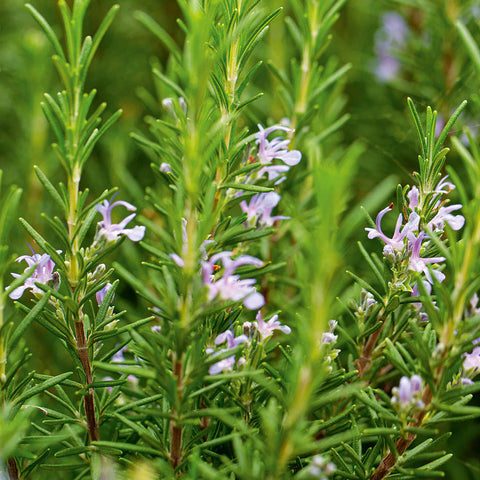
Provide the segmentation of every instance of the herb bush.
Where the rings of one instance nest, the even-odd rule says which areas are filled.
[[[0,479],[103,479],[361,479],[480,478],[480,463],[476,454],[480,355],[480,146],[477,135],[480,115],[480,4],[476,1],[288,0],[180,0],[176,2],[84,0],[35,1],[25,6],[5,1],[0,6],[0,144],[3,175],[0,220]]]

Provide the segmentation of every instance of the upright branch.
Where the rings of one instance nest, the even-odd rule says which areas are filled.
[[[175,408],[171,410],[174,418],[171,423],[171,439],[170,460],[172,468],[177,469],[182,459],[182,437],[183,427],[178,422],[179,418],[175,418],[177,412]],[[177,400],[179,406],[182,403],[183,393],[183,362],[181,358],[179,359],[175,359],[174,363],[173,374],[176,379]]]
[[[369,239],[378,238],[385,244],[383,252],[386,261],[390,264],[392,279],[389,283],[389,301],[381,311],[383,316],[395,310],[399,305],[398,299],[400,295],[420,296],[419,301],[411,304],[413,319],[401,328],[408,326],[413,330],[416,343],[414,348],[421,352],[421,371],[431,378],[424,390],[422,378],[416,374],[410,379],[403,377],[392,401],[403,419],[402,433],[395,445],[384,457],[370,478],[372,480],[379,480],[387,476],[395,466],[399,457],[410,447],[426,419],[435,412],[435,404],[432,400],[441,386],[449,381],[444,375],[458,351],[458,341],[455,337],[461,329],[461,324],[467,303],[467,282],[471,282],[470,271],[472,254],[480,242],[479,233],[480,217],[476,214],[471,230],[472,236],[466,241],[463,255],[456,255],[463,260],[458,266],[454,264],[446,244],[441,241],[441,234],[462,229],[466,219],[461,215],[453,215],[462,205],[448,205],[446,197],[456,186],[446,177],[439,179],[447,150],[442,148],[442,143],[465,104],[460,105],[439,136],[435,140],[436,112],[427,109],[425,132],[412,102],[409,98],[409,106],[418,131],[421,146],[420,171],[417,175],[418,185],[409,189],[398,187],[399,214],[393,235],[389,237],[381,230],[382,217],[392,210],[393,204],[383,210],[378,214],[374,228],[367,228]],[[380,328],[370,335],[357,362],[361,374],[371,365],[371,353],[379,338]],[[435,306],[429,296],[434,287],[440,291],[442,298],[451,297],[451,307],[442,310]],[[450,293],[443,283],[447,277],[440,267],[446,260],[453,271],[454,287]],[[384,346],[388,347],[388,358],[398,366],[396,359],[402,356],[388,337]],[[432,358],[425,354],[428,342],[436,341],[437,337],[441,339]],[[420,333],[416,318],[422,321],[429,320],[429,328]],[[444,256],[429,257],[425,255],[427,251],[432,251],[432,246],[440,250]],[[401,332],[392,322],[391,334],[398,339]]]
[[[55,300],[60,308],[65,310],[64,317],[73,336],[79,363],[82,367],[85,380],[84,404],[88,435],[91,442],[99,440],[98,423],[95,410],[95,389],[89,385],[93,384],[92,364],[93,346],[85,329],[83,307],[85,298],[92,294],[92,287],[98,290],[102,284],[99,279],[103,280],[103,270],[96,269],[95,254],[105,245],[101,242],[116,240],[119,234],[130,230],[111,231],[118,225],[112,225],[109,210],[107,219],[99,223],[102,228],[91,247],[85,248],[82,241],[93,219],[94,207],[85,208],[86,193],[80,190],[82,170],[94,147],[103,134],[120,115],[120,110],[102,125],[100,115],[107,105],[101,104],[91,116],[89,111],[96,92],[84,93],[86,76],[93,57],[118,8],[114,6],[109,11],[94,36],[83,36],[83,23],[90,0],[74,0],[71,10],[64,0],[59,0],[59,7],[65,28],[66,47],[64,51],[53,30],[39,12],[31,4],[27,7],[43,29],[55,50],[53,58],[64,87],[55,99],[46,93],[42,108],[57,138],[53,147],[67,175],[67,189],[62,198],[44,174],[37,168],[37,176],[64,211],[66,226],[64,252],[64,259],[43,239],[39,243],[49,254],[42,257],[51,277],[35,278],[40,284],[54,281],[52,255],[63,272],[70,298],[68,303],[64,305]],[[119,202],[131,210],[135,208],[125,202]],[[31,227],[27,226],[32,235],[39,236]],[[59,279],[51,284],[58,289]],[[102,211],[99,204],[97,210]]]

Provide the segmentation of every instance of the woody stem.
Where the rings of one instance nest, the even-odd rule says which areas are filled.
[[[75,322],[75,330],[78,355],[84,371],[87,385],[89,385],[93,382],[90,360],[88,352],[88,346],[86,340],[84,327],[82,319]],[[87,393],[84,396],[84,404],[88,431],[90,442],[99,440],[98,424],[97,424],[95,412],[94,393],[94,388],[89,388]]]
[[[171,424],[171,442],[170,461],[172,468],[176,469],[180,464],[182,457],[182,448],[181,450],[183,427],[179,425],[177,419],[172,419]],[[177,359],[174,363],[173,373],[177,380],[177,393],[179,406],[181,402],[183,394],[183,376],[182,378],[183,363],[181,359]],[[173,409],[172,413],[177,417],[178,413]]]

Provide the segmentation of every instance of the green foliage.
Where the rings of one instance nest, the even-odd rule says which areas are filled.
[[[23,188],[7,187],[0,201],[0,477],[124,480],[183,479],[368,479],[475,478],[480,465],[466,443],[475,444],[478,388],[475,342],[480,335],[479,312],[474,298],[480,287],[480,151],[476,131],[479,115],[479,35],[474,2],[299,0],[242,0],[161,2],[122,0],[120,9],[103,1],[59,0],[58,8],[40,0],[22,12],[13,4],[0,5],[0,18],[8,19],[0,41],[0,88],[0,147],[9,161],[19,163],[16,172],[4,168],[9,186],[13,178]],[[117,221],[117,209],[136,210],[129,202],[113,203],[116,186],[141,209],[140,226],[127,228],[134,215]],[[5,281],[25,237],[33,246],[26,270]],[[108,108],[91,88],[122,109],[102,119]],[[45,65],[50,52],[59,78],[54,81]],[[461,421],[466,433],[459,435],[454,424]],[[373,220],[369,215],[394,200]],[[59,92],[41,97],[38,89]]]

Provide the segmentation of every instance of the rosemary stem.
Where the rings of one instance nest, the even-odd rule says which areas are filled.
[[[82,320],[75,322],[75,330],[77,345],[77,349],[80,361],[82,365],[86,378],[87,384],[91,384],[93,380],[91,366],[85,334],[84,325]],[[94,397],[94,388],[89,388],[88,393],[84,395],[84,404],[87,423],[87,427],[90,441],[98,441],[99,439],[98,425],[96,419]]]
[[[178,424],[178,418],[173,418],[171,422],[171,442],[170,461],[172,468],[176,469],[180,465],[182,458],[182,447],[181,449],[182,441],[183,427]],[[175,360],[173,372],[177,380],[177,393],[179,406],[181,402],[183,394],[183,361],[181,357],[179,360]],[[175,417],[179,414],[173,407],[172,412],[174,417]]]

